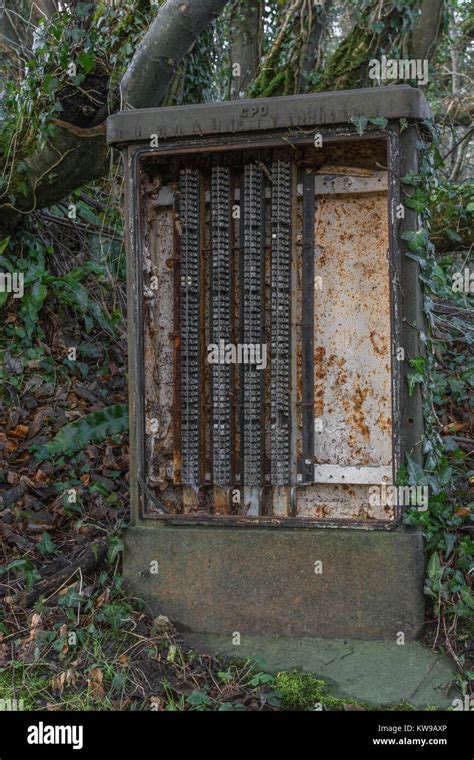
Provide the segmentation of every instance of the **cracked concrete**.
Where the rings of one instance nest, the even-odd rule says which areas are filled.
[[[335,640],[311,638],[282,638],[241,635],[239,646],[233,645],[232,635],[196,634],[184,634],[186,642],[196,649],[208,653],[220,654],[230,659],[243,659],[257,657],[270,672],[294,669],[312,673],[326,682],[331,696],[353,699],[375,705],[409,703],[419,710],[433,705],[441,709],[452,707],[452,700],[460,695],[451,685],[457,671],[447,657],[433,652],[418,642],[408,642],[402,645],[386,641]]]

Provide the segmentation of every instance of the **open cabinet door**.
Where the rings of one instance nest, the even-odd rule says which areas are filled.
[[[368,489],[371,484],[392,484],[392,424],[390,278],[388,246],[387,192],[327,193],[317,197],[314,228],[315,249],[314,272],[314,481],[316,485],[301,492],[298,508],[300,514],[337,518],[364,518],[387,519],[391,517],[391,508],[370,507]]]

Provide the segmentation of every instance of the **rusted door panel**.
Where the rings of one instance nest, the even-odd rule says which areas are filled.
[[[321,289],[315,289],[315,417],[321,419],[322,431],[315,437],[315,456],[318,463],[347,466],[356,465],[390,465],[392,460],[390,310],[387,214],[387,199],[384,193],[351,195],[329,195],[320,198],[315,223],[316,256],[315,277],[320,277]]]
[[[172,265],[174,230],[173,212],[171,207],[160,207],[158,212],[150,200],[148,234],[142,261],[143,269],[144,354],[146,458],[148,482],[150,486],[161,488],[173,480],[173,326],[174,312],[173,269]]]
[[[356,520],[360,521],[369,520],[390,520],[394,518],[393,507],[376,504],[370,505],[368,485],[337,484],[322,483],[308,486],[297,490],[297,506],[296,510],[298,518],[314,518],[322,520]]]

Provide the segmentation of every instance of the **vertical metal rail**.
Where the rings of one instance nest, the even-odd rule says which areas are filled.
[[[303,482],[313,482],[314,478],[314,312],[314,248],[315,240],[314,236],[315,216],[315,175],[313,170],[306,170],[303,176],[303,235],[302,258],[302,325],[301,329],[302,351],[302,468]]]
[[[174,300],[173,333],[173,423],[174,427],[173,438],[173,484],[182,484],[182,455],[181,422],[182,411],[181,402],[181,275],[180,237],[177,233],[180,225],[179,212],[179,193],[174,193],[173,198],[173,289]]]
[[[272,163],[272,250],[271,273],[271,435],[271,484],[278,487],[290,484],[291,398],[290,378],[291,356],[291,163],[277,160]]]
[[[199,174],[197,170],[190,168],[180,170],[180,192],[179,213],[182,227],[180,245],[181,271],[180,305],[181,327],[181,437],[182,459],[182,484],[196,486],[200,484],[200,351],[199,329],[200,297],[200,269]]]
[[[240,282],[241,314],[241,343],[247,346],[261,346],[264,339],[263,327],[264,299],[263,275],[264,271],[263,256],[263,181],[261,168],[254,163],[245,164],[241,203],[242,213],[242,241]],[[258,515],[260,511],[260,489],[262,485],[263,425],[263,371],[254,364],[242,364],[240,369],[241,373],[241,415],[240,422],[241,438],[242,482],[244,486],[244,498],[247,514]]]
[[[212,297],[211,330],[212,343],[219,347],[219,363],[212,365],[212,412],[213,416],[212,435],[213,467],[213,484],[223,486],[231,486],[231,365],[224,363],[224,357],[220,355],[221,351],[231,340],[231,280],[230,221],[230,169],[224,166],[214,166],[212,170],[211,187],[211,201]]]

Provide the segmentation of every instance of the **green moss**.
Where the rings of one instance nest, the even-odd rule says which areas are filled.
[[[378,705],[373,705],[348,698],[339,698],[328,695],[327,683],[311,674],[299,671],[279,672],[276,677],[276,687],[281,693],[281,707],[288,710],[311,711],[322,708],[331,711],[337,711],[344,710],[347,705],[369,711],[373,710],[396,711],[414,711],[413,705],[406,703],[382,706]]]
[[[320,79],[313,91],[324,91],[328,89],[350,89],[360,86],[367,73],[367,63],[372,48],[376,46],[376,39],[373,32],[357,25],[338,47],[329,61]]]
[[[13,662],[11,668],[0,669],[0,701],[8,702],[14,700],[19,701],[23,710],[27,711],[37,709],[37,696],[43,692],[48,683],[48,677],[45,670],[35,671],[32,667],[19,662]]]
[[[297,671],[279,673],[276,678],[276,684],[281,693],[281,701],[283,709],[296,710],[314,710],[316,705],[321,705],[330,710],[341,710],[345,704],[358,704],[351,700],[332,697],[327,694],[327,688],[325,682],[317,678],[311,674]]]

